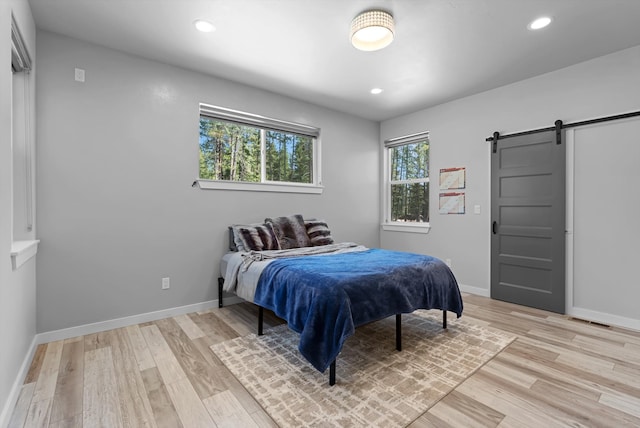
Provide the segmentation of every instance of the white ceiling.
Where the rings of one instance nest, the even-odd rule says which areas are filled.
[[[91,42],[151,59],[247,84],[374,120],[383,120],[514,82],[640,44],[640,0],[163,0],[29,0],[38,28]],[[396,23],[396,38],[388,48],[373,52],[358,51],[350,45],[348,36],[351,19],[359,13],[370,8],[382,8],[392,13]],[[536,33],[526,28],[531,19],[547,14],[553,18],[552,25]],[[214,33],[199,33],[191,23],[198,18],[209,20],[217,27]],[[384,93],[374,96],[368,92],[373,87],[384,88]]]

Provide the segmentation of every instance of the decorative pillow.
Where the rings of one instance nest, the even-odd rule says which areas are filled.
[[[313,246],[329,245],[334,243],[331,233],[326,222],[322,220],[305,220],[305,225],[308,236]]]
[[[278,242],[272,226],[269,224],[253,224],[249,225],[233,225],[234,242],[239,252],[240,251],[258,251],[279,249]]]
[[[233,227],[229,226],[228,228],[229,232],[228,234],[229,242],[229,249],[230,251],[235,252],[239,251],[235,242],[235,236],[234,232]]]
[[[297,214],[288,217],[266,218],[265,221],[266,224],[271,224],[279,245],[280,249],[298,248],[311,246],[311,242],[307,234],[306,229],[302,215]]]

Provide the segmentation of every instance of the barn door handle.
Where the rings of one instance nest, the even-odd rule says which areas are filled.
[[[495,221],[493,221],[492,226],[492,231],[494,235],[497,234],[497,222]]]

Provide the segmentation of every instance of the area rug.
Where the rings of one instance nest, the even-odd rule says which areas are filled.
[[[442,316],[440,311],[418,311],[402,316],[402,352],[395,351],[395,316],[358,328],[355,335],[348,339],[336,362],[336,384],[329,387],[328,370],[323,374],[311,366],[297,350],[299,335],[283,325],[265,331],[263,337],[254,334],[213,345],[212,350],[280,427],[375,427],[404,427],[416,419],[508,345],[515,337],[473,323],[464,319],[449,320],[447,330],[442,329]]]

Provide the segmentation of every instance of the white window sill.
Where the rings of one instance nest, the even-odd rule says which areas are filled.
[[[285,184],[275,183],[257,183],[216,181],[208,180],[196,180],[193,184],[202,189],[248,191],[272,192],[293,193],[322,194],[323,190],[323,186],[304,184],[299,184],[289,183]]]
[[[384,231],[400,232],[413,233],[425,234],[429,233],[430,229],[429,223],[383,223],[381,226]]]
[[[10,253],[12,262],[12,269],[16,270],[25,263],[37,254],[38,243],[41,241],[37,240],[26,240],[22,241],[14,241],[12,244]]]

